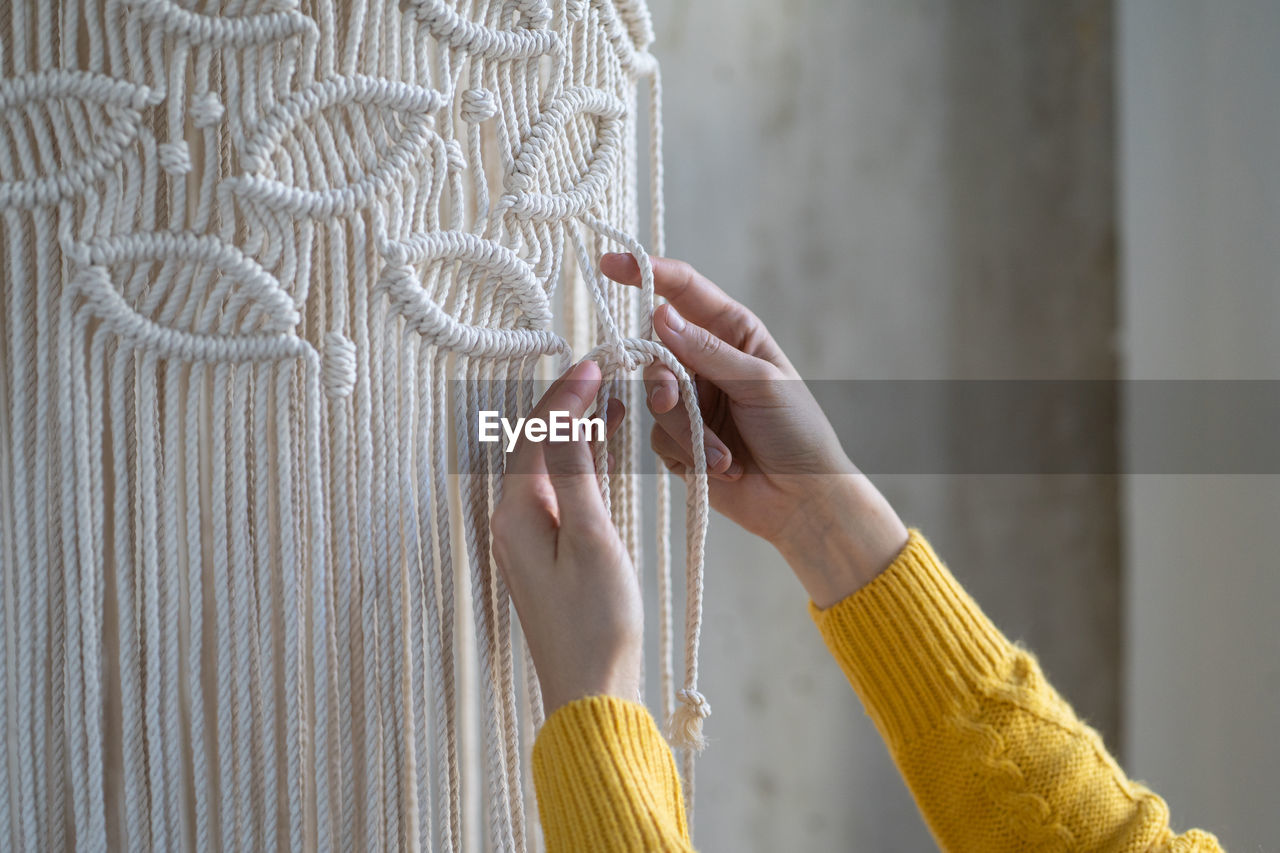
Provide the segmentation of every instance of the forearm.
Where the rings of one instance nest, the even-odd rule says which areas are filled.
[[[1148,850],[1219,850],[1214,837],[1196,831],[1175,837],[1169,828],[1167,809],[1160,798],[1127,779],[1094,731],[1083,725],[1043,677],[1033,657],[1007,640],[963,591],[920,535],[913,530],[908,544],[887,569],[857,593],[826,610],[811,609],[826,642],[877,725],[929,825],[944,849],[986,851],[1035,849],[1143,851]]]

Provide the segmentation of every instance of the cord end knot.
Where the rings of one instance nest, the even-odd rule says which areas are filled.
[[[702,723],[711,713],[711,708],[705,697],[695,689],[681,689],[676,693],[679,703],[672,713],[668,728],[668,734],[673,746],[699,752],[705,748],[707,742],[702,730]]]

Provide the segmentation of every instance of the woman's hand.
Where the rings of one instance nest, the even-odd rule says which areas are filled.
[[[907,541],[907,531],[886,501],[849,460],[825,414],[760,320],[685,262],[652,257],[656,292],[670,302],[656,310],[653,323],[660,339],[696,379],[705,432],[711,502],[717,510],[780,549],[817,605],[826,608],[860,588],[890,563]],[[648,405],[656,420],[650,443],[670,469],[680,474],[692,466],[689,424],[674,374],[658,362],[644,369]],[[607,254],[601,260],[601,272],[618,283],[640,286],[640,270],[630,254]]]
[[[502,496],[494,512],[491,524],[495,558],[510,591],[541,685],[546,714],[571,701],[589,695],[612,695],[634,701],[639,699],[643,620],[640,592],[634,569],[600,496],[591,448],[586,441],[530,443],[523,438],[507,459]],[[600,366],[590,361],[579,363],[550,387],[529,416],[547,418],[552,411],[567,411],[573,419],[583,416],[594,399],[601,381]],[[621,421],[624,407],[614,399],[607,409],[607,432],[612,433]]]

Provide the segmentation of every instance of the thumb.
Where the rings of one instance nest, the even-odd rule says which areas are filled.
[[[595,525],[608,518],[600,491],[590,447],[585,440],[548,442],[544,451],[545,466],[556,497],[560,527],[563,532],[587,525]]]
[[[707,379],[723,390],[732,399],[742,399],[759,395],[765,382],[779,378],[778,368],[768,362],[740,350],[684,318],[669,303],[660,307],[654,314],[654,326],[661,340],[687,369]]]

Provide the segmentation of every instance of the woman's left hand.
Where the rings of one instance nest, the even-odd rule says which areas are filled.
[[[643,620],[640,589],[631,561],[602,501],[590,445],[586,440],[532,443],[523,438],[508,456],[502,495],[491,520],[495,560],[502,572],[521,623],[542,689],[546,714],[575,699],[592,695],[612,695],[634,701],[639,699]],[[582,418],[597,394],[601,379],[600,367],[589,360],[575,365],[548,390],[529,416],[547,419],[552,411],[568,411],[571,418]],[[614,399],[607,409],[607,433],[614,431],[623,416],[622,404]]]

